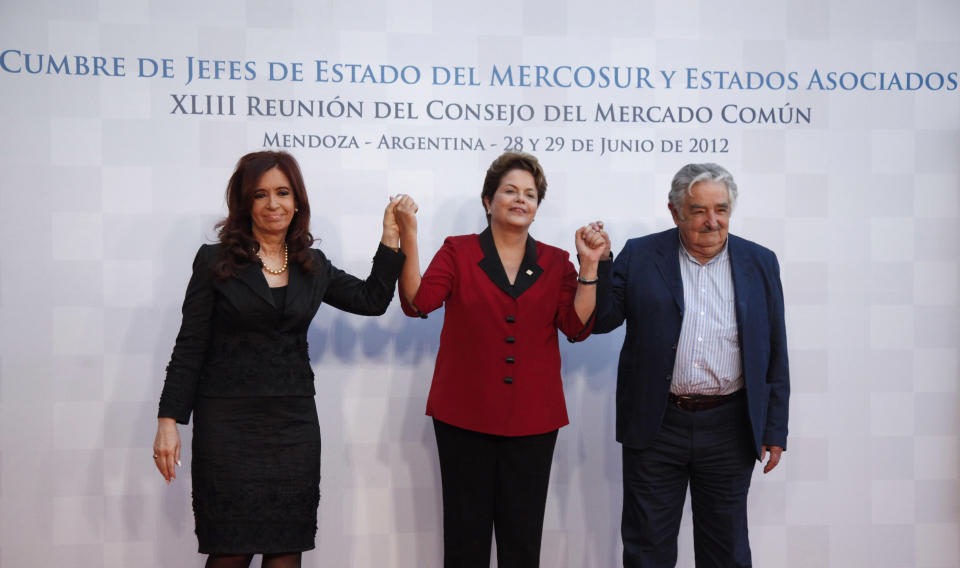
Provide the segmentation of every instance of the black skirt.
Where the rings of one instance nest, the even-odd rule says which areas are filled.
[[[199,398],[194,410],[193,449],[192,459],[193,505],[200,552],[208,554],[234,554],[283,553],[309,550],[315,548],[320,472],[320,433],[314,397],[257,397],[253,398]]]

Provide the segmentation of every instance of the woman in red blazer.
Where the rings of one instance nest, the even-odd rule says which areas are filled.
[[[406,315],[422,317],[444,304],[444,323],[426,413],[433,417],[442,476],[444,520],[444,567],[489,567],[491,531],[495,528],[499,568],[538,566],[544,512],[551,462],[558,429],[568,423],[561,380],[558,329],[572,341],[582,341],[591,331],[595,306],[598,263],[605,242],[602,232],[585,226],[576,231],[576,245],[581,264],[579,275],[563,250],[535,241],[528,232],[547,187],[545,176],[535,156],[507,152],[495,160],[487,171],[481,195],[489,226],[482,233],[448,238],[421,277],[416,239],[415,203],[406,196],[397,203],[396,212],[406,259],[400,281],[400,301]]]

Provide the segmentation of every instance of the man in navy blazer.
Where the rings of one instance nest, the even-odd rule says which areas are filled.
[[[601,283],[610,282],[598,291],[598,313],[593,333],[610,332],[626,320],[627,326],[618,366],[616,436],[623,449],[624,496],[622,526],[625,567],[675,567],[679,525],[688,484],[691,492],[696,566],[752,566],[747,527],[747,493],[755,463],[770,454],[763,472],[773,470],[786,447],[789,380],[783,297],[777,259],[772,250],[727,233],[730,215],[736,202],[737,188],[731,174],[717,164],[688,164],[673,177],[668,206],[677,228],[628,241],[613,263],[601,262]]]

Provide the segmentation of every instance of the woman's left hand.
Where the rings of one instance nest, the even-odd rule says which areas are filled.
[[[580,228],[576,231],[575,242],[580,264],[579,270],[577,291],[574,299],[574,307],[581,323],[585,326],[596,309],[597,291],[597,284],[599,280],[599,262],[601,258],[608,258],[604,254],[609,255],[608,238],[602,228],[602,222],[596,221]]]
[[[395,210],[397,205],[400,200],[400,196],[392,196],[384,211],[383,224],[383,231],[381,241],[382,244],[395,250],[399,250],[399,241],[400,229],[396,217]]]
[[[585,261],[595,263],[604,258],[604,254],[609,255],[610,247],[609,242],[609,238],[603,230],[603,222],[597,221],[581,228],[577,230],[575,239],[576,249],[582,265]]]
[[[156,466],[168,484],[175,480],[176,476],[175,466],[180,466],[180,455],[181,443],[176,423],[172,418],[160,417],[158,421],[157,431],[153,448],[153,459]]]

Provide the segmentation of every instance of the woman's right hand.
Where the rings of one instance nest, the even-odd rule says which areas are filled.
[[[175,468],[180,465],[180,453],[181,445],[179,433],[174,418],[158,418],[157,433],[153,447],[154,463],[168,484],[175,480],[176,476]]]
[[[416,215],[418,207],[413,199],[409,195],[401,194],[396,197],[395,216],[399,228],[401,249],[406,257],[398,282],[399,293],[403,299],[416,309],[414,300],[419,290],[421,279],[417,238],[417,222]]]

